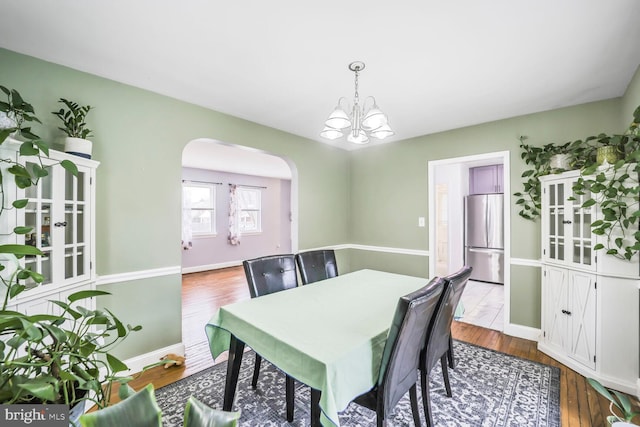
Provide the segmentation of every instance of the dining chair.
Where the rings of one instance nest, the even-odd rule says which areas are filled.
[[[443,278],[445,282],[445,287],[435,312],[428,326],[419,366],[420,373],[423,404],[427,427],[433,426],[430,398],[429,374],[436,363],[440,360],[447,397],[452,397],[447,364],[448,352],[452,349],[451,326],[455,310],[472,271],[472,267],[465,266],[457,272]]]
[[[189,397],[184,410],[183,423],[183,427],[237,427],[241,411],[234,412],[230,411],[225,411],[214,409],[196,399],[193,395]]]
[[[296,261],[299,268],[303,285],[338,276],[338,270],[334,250],[314,250],[300,253],[296,255]]]
[[[80,416],[78,421],[82,427],[108,427],[117,426],[140,427],[162,427],[162,415],[161,410],[156,401],[153,384],[148,384],[145,388],[131,394],[124,400],[100,410],[86,413]]]
[[[400,298],[397,306],[384,348],[376,385],[368,392],[356,397],[353,401],[376,412],[377,426],[381,427],[385,424],[385,420],[402,397],[409,391],[413,418],[416,426],[421,426],[417,397],[417,388],[418,372],[421,351],[423,347],[428,325],[438,305],[445,285],[445,280],[435,277],[424,287]]]
[[[295,258],[293,254],[284,254],[282,255],[271,255],[243,261],[243,266],[248,284],[251,297],[254,298],[273,293],[297,287],[298,285],[298,279]],[[286,374],[285,384],[287,421],[293,421],[294,399],[294,379]],[[256,353],[254,371],[252,381],[252,387],[255,389],[257,385],[262,357]]]

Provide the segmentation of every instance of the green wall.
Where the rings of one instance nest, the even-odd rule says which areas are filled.
[[[57,119],[48,112],[58,108],[57,99],[63,97],[94,106],[87,122],[94,131],[94,158],[101,162],[97,176],[97,271],[100,276],[180,266],[180,181],[182,149],[190,140],[203,137],[260,149],[287,158],[297,171],[299,190],[299,249],[303,249],[347,243],[428,251],[428,228],[417,228],[417,216],[428,217],[427,161],[506,150],[511,152],[511,191],[518,191],[525,166],[520,158],[518,137],[525,134],[532,145],[568,141],[603,132],[622,132],[628,125],[631,114],[640,101],[640,77],[637,71],[624,97],[503,120],[349,152],[167,97],[5,50],[0,49],[0,84],[19,90],[26,100],[32,103],[44,125],[35,130],[46,140],[53,141],[60,136]],[[143,331],[117,349],[118,357],[127,358],[181,341],[180,274],[158,278],[126,281],[102,286],[114,294],[98,303],[113,310],[127,323],[143,325]],[[540,294],[539,267],[512,266],[511,286],[512,322],[533,328],[540,325]],[[428,277],[428,258],[423,256],[394,254],[351,249],[338,252],[342,273],[366,267]],[[511,227],[512,257],[537,260],[540,252],[539,223],[522,220],[512,204]]]
[[[349,159],[342,150],[167,97],[5,50],[0,49],[0,84],[18,90],[34,107],[43,125],[33,129],[46,141],[55,141],[60,135],[57,120],[50,112],[59,109],[57,100],[62,97],[95,107],[88,117],[88,123],[95,133],[93,158],[102,162],[97,172],[97,272],[100,276],[178,266],[181,262],[180,234],[181,162],[183,148],[191,140],[204,137],[264,150],[287,158],[297,171],[299,187],[299,245],[301,249],[347,242],[349,175]],[[117,311],[122,307],[131,307],[121,317],[124,322],[142,324],[144,328],[136,337],[116,350],[118,356],[126,358],[181,341],[180,274],[157,279],[136,280],[111,284],[107,288],[114,293],[110,299],[103,298],[97,303]],[[162,333],[156,334],[158,313],[162,313],[163,322]]]
[[[521,174],[526,168],[520,157],[519,136],[526,135],[528,144],[541,145],[552,142],[560,143],[604,132],[620,132],[620,98],[533,114],[419,137],[395,143],[371,147],[351,153],[351,222],[348,230],[351,243],[409,249],[428,250],[428,228],[418,228],[416,220],[420,216],[428,217],[428,162],[432,161],[493,152],[510,151],[511,173],[509,177],[512,192],[521,190]],[[540,326],[540,292],[539,267],[519,266],[511,271],[511,323],[537,328]],[[518,216],[515,197],[504,199],[511,202],[511,257],[535,261],[540,257],[540,223],[525,220]],[[429,277],[428,258],[406,255],[400,261],[394,261],[394,257],[385,257],[383,266],[390,271],[408,269],[420,276]],[[352,249],[352,265],[362,268],[379,268],[381,255],[363,255]]]

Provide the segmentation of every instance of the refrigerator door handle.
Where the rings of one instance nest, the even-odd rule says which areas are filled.
[[[478,248],[472,248],[468,247],[467,249],[469,252],[480,253],[502,253],[505,251],[502,249],[498,249]]]

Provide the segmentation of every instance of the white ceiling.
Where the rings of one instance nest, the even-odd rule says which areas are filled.
[[[360,77],[360,97],[374,95],[396,132],[389,142],[520,115],[621,96],[640,63],[640,0],[412,0],[397,2],[370,0],[304,2],[297,0],[248,1],[176,0],[1,0],[2,21],[0,25],[0,46],[5,48],[166,95],[318,141],[323,122],[341,96],[353,98],[353,74],[346,66],[355,59],[367,63]],[[332,144],[348,149],[356,148],[341,140]]]

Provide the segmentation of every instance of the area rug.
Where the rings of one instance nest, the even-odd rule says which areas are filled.
[[[439,363],[430,374],[431,397],[434,422],[436,426],[471,426],[560,427],[559,399],[560,373],[558,368],[530,361],[462,342],[454,341],[454,350],[456,357],[456,369],[449,369],[453,398],[446,397]],[[244,355],[238,382],[234,410],[241,410],[240,426],[310,426],[310,392],[308,387],[296,382],[294,422],[286,422],[284,375],[267,361],[263,360],[257,390],[252,389],[251,382],[255,354],[251,350]],[[227,362],[223,362],[156,391],[157,400],[163,412],[163,425],[167,427],[182,426],[184,405],[190,395],[215,408],[222,408]],[[341,426],[358,427],[376,426],[375,412],[352,403],[340,415]],[[408,393],[399,403],[389,418],[389,426],[413,426]]]

